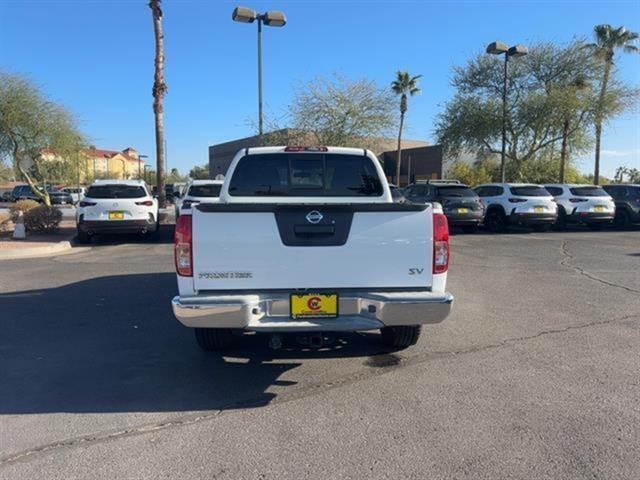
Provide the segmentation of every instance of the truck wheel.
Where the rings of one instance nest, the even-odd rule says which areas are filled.
[[[78,243],[82,244],[86,244],[90,243],[91,239],[91,235],[84,231],[78,230],[77,233],[77,239]]]
[[[421,327],[419,324],[414,326],[385,327],[381,329],[382,339],[384,344],[391,347],[406,348],[416,344],[419,338],[421,331]]]
[[[229,348],[233,342],[233,336],[230,329],[195,328],[195,336],[198,344],[204,351],[217,351]]]

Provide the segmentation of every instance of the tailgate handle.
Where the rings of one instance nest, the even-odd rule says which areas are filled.
[[[298,236],[310,236],[331,235],[335,235],[335,227],[332,225],[294,225],[294,233]]]

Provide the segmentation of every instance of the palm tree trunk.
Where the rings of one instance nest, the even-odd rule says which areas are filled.
[[[566,166],[567,148],[568,138],[570,122],[568,118],[564,122],[561,149],[560,164],[559,183],[565,183],[565,172]]]
[[[595,125],[595,155],[594,178],[594,185],[599,185],[600,169],[600,152],[601,144],[602,122],[602,111],[604,104],[604,100],[606,92],[612,61],[607,59],[599,98],[598,107],[596,112]]]
[[[157,174],[157,191],[159,198],[159,204],[162,208],[166,207],[165,178],[165,157],[163,97],[167,90],[167,87],[164,81],[164,56],[162,19],[163,13],[160,7],[160,0],[150,0],[149,6],[152,12],[155,40],[155,67],[154,82],[152,94],[154,98],[153,107],[155,118],[155,126]]]
[[[397,147],[396,170],[396,183],[399,188],[400,186],[401,157],[401,142],[402,134],[404,119],[404,112],[401,112],[399,130]],[[407,182],[409,184],[409,178]]]

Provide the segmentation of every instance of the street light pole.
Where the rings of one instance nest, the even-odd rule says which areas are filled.
[[[148,158],[148,156],[146,155],[138,155],[138,179],[141,179],[141,166],[142,158]],[[165,151],[165,157],[166,155],[166,149]],[[145,180],[146,182],[146,177]]]
[[[509,48],[504,42],[496,41],[487,46],[486,53],[497,55],[504,54],[503,84],[502,99],[502,134],[501,157],[501,165],[500,174],[502,183],[505,183],[505,175],[506,139],[507,105],[508,77],[508,65],[509,57],[520,57],[528,54],[528,49],[524,46],[519,44]]]
[[[241,23],[252,23],[257,19],[257,39],[258,61],[258,125],[259,135],[263,136],[263,117],[262,84],[262,24],[264,23],[266,26],[281,27],[286,24],[286,18],[283,12],[277,11],[268,11],[262,14],[258,14],[255,10],[244,7],[237,7],[233,10],[232,17],[233,20]]]

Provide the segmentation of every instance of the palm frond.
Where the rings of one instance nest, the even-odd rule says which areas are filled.
[[[623,47],[623,51],[626,53],[640,53],[640,48],[634,45],[626,45]]]

